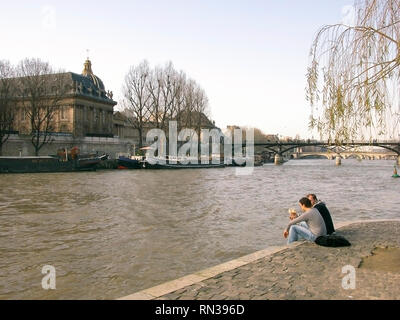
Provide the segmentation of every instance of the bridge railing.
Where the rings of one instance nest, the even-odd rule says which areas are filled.
[[[254,142],[254,145],[294,145],[298,144],[305,145],[329,145],[333,146],[338,145],[338,146],[343,145],[361,145],[365,146],[370,145],[400,145],[400,141],[392,139],[394,140],[386,140],[358,141],[343,141],[338,144],[335,142],[327,140],[309,140],[311,141],[305,140],[282,141],[270,141],[262,142],[258,141]]]

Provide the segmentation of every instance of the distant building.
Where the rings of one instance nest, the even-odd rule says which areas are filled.
[[[254,133],[254,142],[256,143],[275,142],[279,140],[279,139],[278,135],[270,134],[264,134],[260,129],[256,128],[252,128]],[[246,127],[242,127],[235,125],[228,125],[226,129],[227,133],[228,131],[233,136],[235,128],[236,129],[242,130],[242,139],[244,140],[246,136],[245,132],[247,128]]]
[[[59,148],[71,148],[77,146],[84,152],[90,152],[103,151],[115,156],[119,153],[131,153],[139,144],[139,132],[134,118],[127,117],[126,113],[118,111],[114,113],[114,107],[118,104],[113,99],[113,92],[107,91],[102,80],[92,72],[92,62],[88,58],[84,63],[84,67],[81,74],[69,72],[52,75],[42,75],[49,85],[43,89],[39,88],[44,99],[40,98],[41,104],[45,106],[57,89],[47,77],[62,79],[59,83],[63,83],[60,98],[54,111],[50,133],[53,137],[52,141],[39,150],[41,155],[55,154]],[[30,104],[27,89],[23,87],[23,78],[14,78],[19,86],[18,94],[14,99],[15,103],[14,107],[15,113],[12,135],[4,145],[3,154],[8,155],[32,155],[35,151],[32,145],[31,138],[32,128],[29,113]],[[193,112],[191,114],[181,113],[176,121],[182,124],[178,129],[185,128],[199,129],[198,127],[212,129],[217,128],[214,121],[209,120],[205,113]],[[154,121],[149,121],[143,124],[142,146],[146,144],[146,135],[149,130],[158,127]]]
[[[59,110],[55,113],[52,127],[55,134],[59,134],[70,135],[75,138],[88,137],[113,137],[113,108],[117,103],[112,98],[112,92],[107,92],[101,79],[95,75],[92,70],[91,62],[88,58],[84,64],[84,68],[81,75],[71,72],[58,74],[66,79],[65,85],[67,89],[62,99],[59,104]],[[16,100],[16,105],[17,111],[14,126],[14,130],[23,135],[29,135],[31,130],[29,118],[26,115],[26,110],[21,101]]]
[[[130,117],[128,117],[125,113],[120,111],[116,111],[113,116],[113,131],[114,137],[121,139],[129,140],[136,144],[139,144],[139,131],[137,128],[137,124],[135,120]],[[143,126],[143,137],[142,145],[144,145],[146,141],[146,135],[147,131],[156,127],[152,122],[146,122]]]
[[[128,117],[124,111],[115,111],[113,119],[113,132],[114,136],[123,139],[128,139],[138,143],[139,139],[139,135],[138,126],[135,118]],[[204,113],[197,112],[193,112],[189,115],[183,111],[180,115],[172,120],[178,122],[178,130],[185,128],[198,129],[199,126],[202,129],[216,129],[220,131],[220,129],[215,126],[215,121],[211,121]],[[143,123],[143,139],[142,144],[145,145],[146,143],[146,135],[148,131],[157,127],[156,122],[151,120]],[[168,136],[168,125],[167,125],[165,134]]]

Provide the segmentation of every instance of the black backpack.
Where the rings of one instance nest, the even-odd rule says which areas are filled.
[[[315,243],[321,246],[332,247],[336,247],[351,246],[351,243],[346,239],[342,236],[338,235],[334,235],[330,234],[332,235],[326,235],[320,236],[316,238]]]

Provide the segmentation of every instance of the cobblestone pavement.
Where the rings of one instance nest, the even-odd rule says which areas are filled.
[[[242,299],[365,299],[400,299],[400,266],[398,272],[388,272],[368,270],[359,267],[363,257],[370,256],[375,247],[400,247],[400,222],[396,221],[388,222],[367,222],[353,224],[339,229],[337,233],[344,236],[351,242],[353,246],[337,248],[322,247],[310,242],[306,242],[296,247],[290,247],[274,254],[221,274],[160,297],[157,299],[188,299],[193,300],[202,299],[206,300],[223,299],[233,300]],[[355,288],[346,290],[342,287],[342,280],[349,273],[342,273],[342,268],[347,265],[355,266],[356,275]]]

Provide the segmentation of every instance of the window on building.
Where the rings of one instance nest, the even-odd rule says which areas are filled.
[[[68,111],[66,107],[61,107],[61,120],[68,120]]]

